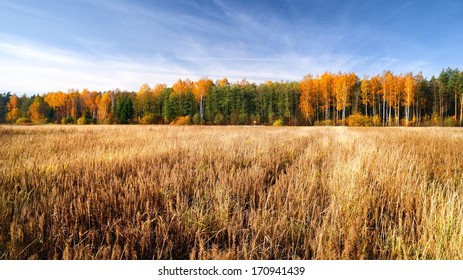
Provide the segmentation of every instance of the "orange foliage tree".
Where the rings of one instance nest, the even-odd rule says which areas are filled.
[[[81,97],[83,102],[83,110],[82,114],[84,115],[85,114],[85,110],[89,110],[91,114],[92,118],[96,119],[98,108],[97,103],[96,101],[99,94],[95,91],[91,91],[91,92],[87,89],[83,89],[81,93]]]
[[[19,103],[19,99],[16,95],[12,95],[10,98],[8,103],[7,104],[7,108],[8,112],[6,118],[7,121],[14,122],[20,117],[20,111],[18,108]]]
[[[36,96],[33,103],[30,106],[28,110],[28,115],[31,121],[36,124],[41,122],[42,121],[46,121],[47,117],[46,115],[47,113],[47,105],[44,101],[42,96]]]
[[[300,97],[300,110],[304,115],[306,120],[312,125],[312,118],[314,117],[315,111],[314,107],[317,100],[319,89],[319,80],[314,78],[311,74],[305,76],[303,80],[299,83],[299,90],[301,94]]]
[[[200,116],[201,122],[202,124],[204,113],[204,105],[203,98],[209,94],[214,84],[210,79],[206,78],[202,78],[199,80],[194,84],[193,93],[197,102],[199,102],[200,110]]]

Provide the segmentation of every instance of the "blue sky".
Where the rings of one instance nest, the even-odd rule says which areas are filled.
[[[459,31],[463,26],[463,1],[439,0],[422,1],[392,0],[377,1],[279,0],[263,1],[187,0],[107,0],[0,0],[0,92],[41,93],[50,91],[87,88],[100,91],[112,89],[137,90],[144,82],[152,86],[158,83],[165,83],[169,86],[179,79],[208,77],[214,80],[226,77],[231,81],[246,79],[252,82],[301,80],[304,75],[331,71],[354,72],[361,77],[381,73],[385,70],[401,73],[422,71],[425,76],[437,75],[445,67],[461,68],[463,60],[463,37]]]

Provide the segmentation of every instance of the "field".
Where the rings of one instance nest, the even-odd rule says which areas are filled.
[[[463,259],[463,130],[456,128],[239,127],[105,126],[0,126],[0,259]]]

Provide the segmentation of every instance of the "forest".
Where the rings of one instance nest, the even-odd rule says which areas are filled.
[[[321,75],[307,75],[299,82],[279,82],[269,81],[258,84],[248,82],[244,78],[241,82],[231,83],[225,78],[215,82],[207,78],[202,78],[196,81],[180,79],[170,87],[165,84],[158,84],[152,87],[143,83],[138,92],[122,91],[118,89],[99,92],[86,89],[81,90],[71,89],[66,92],[58,91],[29,96],[25,94],[19,97],[11,92],[0,94],[0,123],[29,124],[168,124],[239,125],[328,125],[371,126],[461,126],[463,119],[463,72],[457,69],[449,68],[442,70],[440,74],[427,79],[420,73],[395,74],[388,70],[375,76],[359,78],[355,73],[336,73],[326,72]]]

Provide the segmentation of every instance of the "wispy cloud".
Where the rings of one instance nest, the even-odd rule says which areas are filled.
[[[130,58],[120,57],[100,57],[96,60],[79,54],[32,43],[24,43],[24,41],[18,41],[13,44],[0,43],[0,74],[2,78],[0,84],[0,92],[9,91],[32,93],[41,93],[54,90],[61,90],[65,91],[71,88],[88,88],[96,90],[106,90],[117,88],[135,90],[144,82],[171,82],[180,77],[192,75],[187,69],[172,63],[154,61],[150,63],[133,62]]]
[[[252,82],[263,82],[267,80],[299,80],[308,73],[320,74],[326,71],[336,72],[340,71],[371,75],[387,69],[402,71],[413,71],[414,65],[408,62],[408,66],[395,59],[388,59],[376,60],[375,58],[340,55],[303,56],[296,54],[284,54],[265,58],[235,57],[189,57],[167,58],[159,56],[145,62],[135,61],[129,57],[118,56],[114,57],[108,55],[97,59],[58,49],[44,46],[34,43],[19,40],[11,44],[0,43],[0,75],[2,79],[0,86],[0,92],[10,91],[32,93],[41,93],[54,90],[61,90],[65,91],[71,88],[88,88],[102,91],[117,88],[125,90],[136,90],[144,83],[154,84],[159,83],[173,84],[179,78],[197,79],[206,76],[214,80],[227,77],[232,81],[238,81],[245,78]]]
[[[366,1],[307,1],[291,0],[269,1],[193,1],[178,0],[168,1],[84,0],[68,2],[22,0],[24,1],[0,1],[0,17],[11,24],[0,26],[0,91],[12,91],[33,93],[84,87],[100,90],[115,88],[135,90],[143,83],[173,83],[180,78],[194,79],[205,76],[215,79],[227,77],[231,80],[247,79],[254,82],[269,80],[299,80],[308,73],[339,72],[355,72],[359,75],[373,75],[389,69],[397,73],[423,70],[424,74],[435,74],[442,68],[462,61],[458,47],[463,39],[440,32],[436,26],[427,26],[428,18],[437,26],[443,18],[451,20],[453,24],[445,29],[456,32],[461,21],[455,12],[461,5],[453,6],[453,11],[433,12],[439,5],[433,4],[431,8],[411,2],[403,3],[398,0],[370,2]],[[431,40],[430,34],[440,40]],[[414,21],[413,14],[419,14]]]

